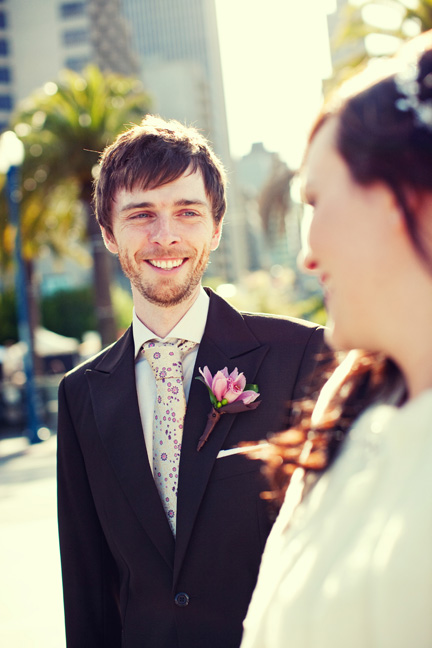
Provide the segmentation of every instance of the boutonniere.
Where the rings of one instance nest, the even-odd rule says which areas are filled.
[[[255,409],[259,406],[260,401],[255,400],[259,397],[258,386],[253,384],[246,384],[246,379],[243,373],[239,373],[237,367],[229,375],[227,367],[219,371],[213,376],[206,365],[203,369],[199,368],[200,376],[195,377],[205,384],[209,393],[212,406],[204,432],[198,441],[197,451],[200,451],[208,439],[216,424],[224,413],[235,414]]]

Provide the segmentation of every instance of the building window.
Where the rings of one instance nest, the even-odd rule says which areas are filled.
[[[0,56],[7,56],[9,52],[8,43],[5,39],[0,39]]]
[[[5,29],[7,25],[6,20],[6,16],[4,11],[0,11],[0,29]]]
[[[89,58],[87,57],[71,57],[66,59],[65,63],[65,67],[76,72],[78,72],[82,71],[85,66],[89,63]]]
[[[10,69],[6,67],[0,67],[0,83],[8,83],[12,80],[11,79]]]
[[[0,110],[4,110],[8,111],[12,110],[13,105],[12,98],[10,95],[0,95]]]
[[[84,44],[88,42],[88,33],[86,29],[76,29],[74,30],[67,31],[63,33],[63,38],[64,44],[68,46],[75,45]]]
[[[85,11],[85,2],[66,2],[61,5],[60,9],[62,18],[67,18],[84,15]]]

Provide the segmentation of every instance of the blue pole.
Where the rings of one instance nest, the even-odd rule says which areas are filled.
[[[38,415],[38,401],[34,375],[33,348],[26,288],[27,283],[22,253],[20,218],[20,171],[18,166],[10,166],[7,175],[8,198],[11,224],[15,227],[16,232],[14,256],[15,266],[16,299],[18,326],[18,334],[19,340],[25,343],[25,351],[23,360],[26,383],[27,434],[30,443],[37,443],[47,438],[49,432],[41,425]]]

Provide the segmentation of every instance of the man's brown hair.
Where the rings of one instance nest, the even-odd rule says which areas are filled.
[[[211,202],[213,217],[216,225],[220,222],[226,210],[226,175],[222,164],[211,148],[207,140],[194,127],[187,127],[175,120],[166,121],[158,117],[147,115],[141,122],[118,136],[114,142],[103,151],[100,160],[100,173],[94,184],[94,205],[96,217],[100,225],[112,234],[112,206],[117,192],[122,189],[132,190],[136,185],[145,190],[152,189],[176,180],[188,170],[192,173],[201,170],[206,193]]]

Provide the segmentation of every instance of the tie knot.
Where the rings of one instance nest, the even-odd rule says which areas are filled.
[[[158,341],[154,340],[144,343],[142,347],[142,351],[150,365],[153,371],[156,380],[164,380],[168,378],[179,377],[183,378],[182,367],[182,361],[185,355],[196,346],[196,343],[190,341],[170,338],[164,341]]]

